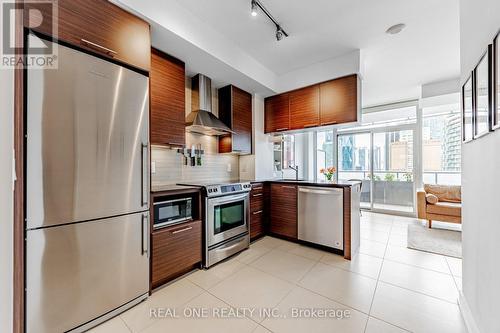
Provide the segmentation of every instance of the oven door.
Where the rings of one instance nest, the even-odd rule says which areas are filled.
[[[248,192],[243,194],[239,194],[207,199],[207,207],[206,211],[207,215],[207,239],[208,247],[212,246],[238,235],[242,234],[248,231],[249,208],[249,196]]]

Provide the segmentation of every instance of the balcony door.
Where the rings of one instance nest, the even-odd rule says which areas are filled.
[[[362,191],[361,200],[362,208],[380,212],[394,212],[412,215],[415,211],[415,187],[414,183],[415,175],[415,147],[414,143],[415,125],[404,125],[402,126],[381,128],[358,132],[346,132],[338,135],[338,180],[358,179],[362,181]]]

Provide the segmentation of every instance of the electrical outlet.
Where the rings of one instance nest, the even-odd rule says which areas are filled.
[[[152,161],[151,164],[151,173],[154,174],[156,173],[156,162]]]
[[[232,172],[232,166],[229,162],[227,165],[227,172]]]

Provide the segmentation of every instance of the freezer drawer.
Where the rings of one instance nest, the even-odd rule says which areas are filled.
[[[45,333],[64,332],[98,317],[148,292],[149,284],[149,267],[148,216],[146,212],[118,217],[36,230],[27,231],[26,278],[26,322],[27,332]]]
[[[343,189],[339,188],[303,187],[299,187],[298,194],[298,238],[309,242],[343,250]]]

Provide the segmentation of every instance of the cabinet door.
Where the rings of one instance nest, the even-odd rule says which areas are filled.
[[[290,113],[291,129],[301,129],[319,126],[319,85],[315,85],[303,88],[290,93]]]
[[[201,222],[199,220],[169,227],[153,232],[152,239],[152,286],[154,288],[188,271],[196,266],[202,259],[202,237]]]
[[[265,234],[265,207],[264,203],[265,199],[264,183],[252,183],[252,189],[250,193],[250,233],[251,241]]]
[[[358,80],[357,75],[352,75],[326,82],[320,84],[320,125],[331,125],[357,121],[358,111]]]
[[[293,239],[297,239],[297,186],[277,184],[271,184],[271,209],[270,207],[271,214],[270,231],[275,234],[287,237]]]
[[[290,120],[289,99],[289,95],[290,94],[286,93],[266,98],[265,101],[265,133],[269,133],[290,130]]]
[[[146,71],[150,70],[150,49],[151,45],[149,24],[136,16],[105,0],[59,0],[57,11],[58,39],[130,65]],[[27,1],[25,5],[24,25],[33,30],[51,36],[55,35],[52,28],[52,7],[43,2],[37,3]]]
[[[150,109],[151,115],[150,119],[151,139],[151,144],[177,146],[181,146],[185,145],[185,67],[184,63],[152,48],[152,54],[150,78],[150,93],[151,105]]]
[[[234,86],[232,88],[232,130],[236,133],[232,135],[232,151],[244,154],[251,154],[252,150],[252,98],[250,94]]]
[[[219,153],[227,153],[252,154],[252,97],[249,93],[231,85],[219,89],[218,93],[219,107],[218,118],[236,133],[230,134],[219,137]]]

